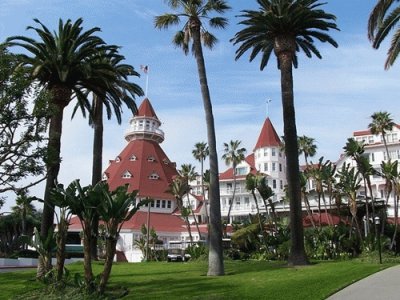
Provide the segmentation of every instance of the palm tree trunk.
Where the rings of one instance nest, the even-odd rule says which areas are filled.
[[[59,281],[62,279],[64,271],[65,255],[65,247],[68,229],[68,224],[66,219],[61,214],[60,220],[58,225],[57,244],[56,258],[57,260],[56,268],[57,272],[57,281]]]
[[[233,203],[235,200],[236,187],[236,183],[235,164],[233,166],[233,179],[234,181],[233,188],[232,201],[230,203],[227,216],[227,224],[231,223],[230,222],[230,215],[233,204]]]
[[[278,55],[281,73],[281,85],[283,112],[285,147],[287,170],[288,193],[290,202],[290,219],[291,241],[291,249],[288,261],[288,265],[305,265],[309,263],[304,248],[304,234],[302,220],[301,191],[299,176],[299,162],[298,153],[297,134],[294,103],[292,67],[292,60],[294,51],[293,47],[293,52],[289,51],[283,51]],[[284,44],[290,42],[282,39],[280,42]]]
[[[204,173],[204,161],[202,157],[200,162],[201,164],[201,184],[203,200],[204,205],[205,209],[206,217],[206,224],[210,223],[209,222],[209,217],[208,212],[207,201],[205,196],[204,179],[203,177]]]
[[[83,229],[84,231],[84,269],[85,281],[87,288],[88,286],[89,291],[92,291],[93,287],[93,275],[91,259],[91,250],[90,252],[91,246],[90,248],[91,242],[91,233],[92,231],[89,223],[86,223]]]
[[[260,213],[259,208],[258,201],[256,196],[254,190],[250,191],[252,192],[253,198],[255,202],[257,212],[258,220],[259,225],[261,234],[264,235],[263,225],[262,225]]]
[[[98,96],[94,95],[93,102],[93,121],[94,133],[92,154],[93,158],[92,165],[92,187],[102,180],[102,163],[103,141],[103,105],[101,100]],[[91,255],[94,260],[97,260],[97,238],[98,234],[99,218],[96,212],[93,219],[92,227],[93,235],[91,241],[90,249]]]
[[[62,129],[63,113],[65,106],[69,103],[71,96],[71,90],[61,87],[53,87],[51,90],[53,100],[50,104],[50,108],[51,114],[49,128],[49,137],[47,149],[47,176],[43,201],[44,201],[40,234],[42,239],[48,236],[50,228],[54,227],[54,205],[51,201],[51,195],[50,197],[51,190],[55,187],[59,172],[61,158],[60,160],[61,141]],[[39,256],[39,260],[37,272],[37,277],[41,279],[41,274],[46,274],[51,268],[51,257],[45,258]],[[47,249],[50,256],[51,254],[51,249]]]
[[[210,157],[210,187],[209,191],[210,211],[210,232],[209,255],[208,276],[219,276],[224,275],[223,250],[222,243],[222,235],[221,216],[219,183],[218,158],[216,148],[216,142],[214,120],[212,109],[211,99],[208,86],[204,58],[201,44],[200,31],[200,24],[196,23],[190,25],[193,39],[193,46],[197,65],[200,84],[207,125],[207,133]]]

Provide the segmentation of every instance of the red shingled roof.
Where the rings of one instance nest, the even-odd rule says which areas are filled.
[[[160,199],[175,199],[174,196],[167,192],[169,185],[172,181],[172,177],[178,174],[175,167],[175,163],[171,163],[166,155],[157,142],[146,140],[131,140],[118,157],[118,159],[110,161],[110,165],[105,172],[108,178],[107,180],[111,189],[114,189],[122,185],[129,184],[129,191],[139,190],[139,197],[150,197]],[[123,178],[123,174],[129,172],[132,178]],[[148,178],[152,175],[159,178],[155,179]],[[131,159],[135,156],[135,160]]]
[[[148,117],[152,117],[158,120],[158,118],[148,98],[145,98],[141,104],[136,115],[137,116]]]
[[[260,134],[256,144],[254,148],[254,150],[265,147],[277,146],[281,146],[281,141],[278,135],[269,118],[267,118],[264,123]]]
[[[254,153],[249,155],[245,158],[245,162],[250,166],[250,173],[256,174],[257,172],[255,166],[255,164]],[[233,168],[231,167],[224,172],[219,175],[219,179],[222,180],[229,180],[233,179]],[[242,175],[240,176],[236,176],[237,179],[244,178],[246,177],[246,175]]]

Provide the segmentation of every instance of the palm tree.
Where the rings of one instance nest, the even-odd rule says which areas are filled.
[[[236,178],[236,168],[241,162],[245,160],[245,155],[246,149],[244,148],[240,148],[241,141],[237,140],[232,140],[228,143],[224,143],[224,154],[222,155],[222,159],[224,160],[226,165],[228,166],[232,165],[233,175],[233,192],[231,200],[229,204],[228,214],[227,215],[227,222],[230,223],[230,215],[233,204],[235,200],[236,186],[237,183]]]
[[[208,224],[209,219],[208,212],[207,203],[205,195],[204,182],[203,178],[204,170],[204,163],[205,159],[209,156],[209,148],[206,142],[200,142],[195,144],[195,149],[192,150],[192,155],[193,153],[194,158],[200,162],[201,170],[200,174],[201,178],[201,186],[203,199],[205,207],[206,217],[206,223]]]
[[[183,204],[183,198],[185,194],[189,193],[190,187],[187,181],[184,177],[180,176],[176,176],[172,181],[169,186],[169,188],[167,191],[175,197],[178,208],[180,210],[181,214],[182,217],[185,221],[189,236],[191,245],[193,242],[193,240],[191,232],[190,223],[188,217],[190,213],[190,212]]]
[[[298,265],[309,264],[304,249],[304,236],[302,224],[301,193],[299,179],[299,164],[294,102],[292,68],[298,66],[298,61],[296,53],[302,51],[310,58],[314,55],[321,59],[320,53],[314,43],[315,38],[321,42],[326,42],[337,48],[337,44],[326,32],[332,29],[338,29],[335,23],[335,16],[327,13],[319,7],[325,3],[320,3],[316,0],[257,0],[260,7],[258,11],[244,10],[241,17],[245,19],[239,22],[246,27],[238,32],[232,40],[235,45],[240,44],[236,52],[236,59],[240,58],[244,53],[251,49],[250,62],[261,52],[261,60],[260,67],[262,71],[269,61],[272,53],[276,55],[281,75],[281,85],[283,112],[285,152],[287,161],[288,185],[288,193],[290,201],[291,250],[289,260],[289,265]]]
[[[267,180],[267,176],[261,173],[257,173],[256,176],[256,181],[257,185],[256,188],[260,195],[264,203],[264,206],[267,212],[267,200],[268,202],[269,207],[270,206],[272,214],[272,220],[274,224],[275,229],[277,229],[277,217],[275,209],[275,205],[271,198],[275,195],[273,191],[269,185],[268,187]]]
[[[133,114],[136,114],[137,108],[134,100],[136,95],[143,96],[143,90],[136,84],[128,81],[128,76],[140,76],[131,65],[123,64],[124,57],[116,52],[116,49],[110,49],[115,53],[112,55],[99,56],[98,64],[110,64],[115,71],[116,75],[113,82],[109,81],[108,83],[110,87],[109,91],[104,91],[101,95],[93,94],[92,109],[89,120],[89,124],[93,127],[94,131],[93,135],[92,166],[92,184],[93,186],[102,180],[102,169],[103,165],[102,161],[103,149],[103,105],[105,106],[107,114],[107,118],[110,119],[113,110],[119,124],[121,123],[122,105],[123,101]],[[92,257],[97,260],[97,244],[98,218],[96,217],[92,226],[94,234],[92,238],[91,247]]]
[[[257,197],[255,193],[256,190],[258,185],[257,178],[257,176],[251,173],[249,173],[246,177],[245,185],[247,190],[250,191],[253,197],[256,207],[257,212],[258,220],[259,225],[261,234],[265,235],[264,234],[264,229],[262,223]]]
[[[399,44],[400,38],[400,29],[394,25],[398,24],[400,13],[400,6],[395,4],[399,0],[378,0],[369,17],[368,24],[368,37],[372,44],[373,48],[378,49],[389,33],[390,31],[395,30],[394,35],[391,42],[391,45],[388,51],[388,55],[385,64],[385,70],[389,69],[394,63],[397,58],[400,48]]]
[[[36,210],[32,203],[34,201],[38,199],[35,197],[29,196],[28,190],[24,189],[20,191],[19,190],[16,200],[16,206],[12,207],[12,210],[14,214],[18,215],[21,219],[21,231],[22,235],[27,235],[27,220],[28,216],[35,212]]]
[[[387,131],[391,131],[396,124],[394,123],[392,117],[391,119],[390,113],[383,111],[379,111],[381,112],[376,112],[371,115],[372,121],[368,126],[369,130],[370,128],[371,133],[376,135],[380,134],[382,135],[382,139],[386,150],[387,158],[389,161],[390,157],[388,149],[386,137],[386,133]]]
[[[389,199],[393,191],[394,197],[394,203],[396,206],[396,190],[397,178],[399,177],[398,164],[398,160],[393,161],[393,163],[390,159],[388,162],[382,161],[381,164],[381,175],[385,180],[385,207],[389,206],[388,205]],[[381,233],[383,233],[387,217],[387,211],[385,208],[385,213],[383,223],[382,221]],[[395,210],[395,224],[397,224],[397,213],[396,215],[397,210]]]
[[[196,216],[194,214],[193,208],[197,208],[196,207],[192,207],[190,201],[190,188],[191,190],[190,182],[195,180],[198,175],[196,171],[195,172],[195,167],[190,164],[182,164],[179,173],[182,177],[182,179],[186,180],[187,185],[189,189],[188,193],[186,193],[188,205],[184,210],[188,212],[192,215],[198,234],[200,240],[201,238],[201,234]]]
[[[174,37],[173,42],[175,46],[181,47],[187,56],[190,42],[192,42],[192,51],[196,60],[206,120],[208,141],[210,156],[210,187],[209,191],[210,211],[210,232],[209,255],[208,275],[213,276],[224,275],[221,221],[221,214],[220,201],[218,161],[216,146],[215,130],[211,99],[207,81],[206,69],[203,52],[202,43],[211,50],[217,41],[217,38],[204,28],[202,21],[207,19],[208,25],[212,28],[225,28],[228,23],[227,19],[220,17],[210,17],[212,13],[222,14],[230,9],[225,0],[168,0],[167,3],[177,13],[169,13],[155,17],[155,27],[161,29],[166,29],[172,25],[178,25],[183,17],[187,19],[182,30],[178,31]]]
[[[303,153],[306,165],[307,167],[308,165],[308,159],[309,157],[313,157],[316,153],[317,146],[315,144],[315,139],[304,135],[299,137],[298,136],[298,141],[299,155]]]
[[[49,118],[49,136],[47,158],[47,177],[44,198],[44,204],[41,228],[41,234],[43,238],[48,234],[49,229],[53,226],[54,216],[54,207],[50,199],[50,191],[55,187],[60,167],[60,149],[62,130],[63,110],[75,96],[80,103],[82,107],[90,107],[86,95],[88,89],[99,95],[109,89],[108,80],[115,78],[115,73],[110,64],[97,64],[99,53],[103,54],[108,47],[102,39],[95,35],[100,29],[95,27],[87,31],[83,31],[81,18],[75,21],[68,20],[64,23],[60,18],[58,32],[52,33],[40,20],[34,19],[39,27],[27,27],[34,31],[41,38],[37,40],[23,36],[13,36],[6,40],[7,46],[18,46],[24,48],[31,56],[24,54],[19,54],[20,63],[25,66],[28,74],[32,81],[36,81],[49,91],[51,96],[48,104]],[[38,269],[44,267],[48,270],[51,266],[43,266],[40,262]]]

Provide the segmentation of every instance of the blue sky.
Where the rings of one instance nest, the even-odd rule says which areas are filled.
[[[195,61],[191,55],[185,56],[180,49],[175,49],[170,42],[178,27],[162,31],[154,29],[154,16],[170,11],[163,0],[98,0],[94,1],[76,0],[63,1],[55,0],[1,0],[0,5],[0,41],[11,35],[31,35],[32,31],[26,31],[27,26],[34,25],[33,18],[38,18],[51,29],[56,28],[59,18],[74,20],[82,16],[85,30],[98,25],[103,31],[99,34],[107,43],[120,45],[127,62],[140,71],[140,65],[149,65],[149,97],[161,121],[166,138],[162,146],[169,157],[179,166],[183,163],[197,164],[191,156],[194,143],[206,140],[205,118],[198,80]],[[300,54],[299,67],[294,73],[295,102],[298,134],[315,138],[318,148],[316,162],[321,155],[333,161],[337,160],[347,139],[356,130],[366,129],[372,113],[380,110],[389,111],[396,122],[400,122],[398,103],[399,62],[387,72],[383,67],[388,46],[386,42],[379,51],[372,49],[367,39],[366,27],[369,14],[376,0],[328,0],[323,9],[337,16],[337,24],[341,31],[330,33],[339,44],[337,49],[329,45],[317,44],[324,59],[309,59]],[[227,30],[213,30],[220,41],[213,51],[205,51],[205,55],[209,84],[213,105],[217,136],[218,155],[222,156],[222,144],[233,139],[239,139],[250,154],[254,146],[266,115],[266,100],[270,98],[269,115],[279,135],[283,135],[283,127],[280,92],[280,78],[274,58],[264,71],[259,71],[259,59],[249,63],[247,54],[235,63],[234,56],[235,48],[229,41],[241,27],[237,25],[239,19],[234,17],[243,9],[256,9],[256,1],[244,0],[230,1],[232,9],[226,16],[231,20]],[[67,184],[75,178],[80,178],[84,184],[90,183],[92,130],[80,116],[71,121],[69,108],[65,115],[62,145],[62,164],[60,174],[60,181]],[[122,124],[118,125],[114,119],[105,122],[104,166],[118,155],[125,145],[123,135],[131,116],[126,108]],[[43,197],[43,185],[31,189],[31,194]],[[145,88],[145,76],[132,80]],[[221,160],[219,168],[222,172],[226,167]],[[13,203],[13,197],[10,198],[4,210]],[[138,99],[138,106],[143,99]]]

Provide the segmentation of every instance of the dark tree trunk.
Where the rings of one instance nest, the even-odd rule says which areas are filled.
[[[49,230],[54,226],[54,205],[51,200],[50,193],[56,184],[59,172],[61,157],[60,159],[61,141],[62,129],[63,113],[64,109],[68,104],[71,98],[71,91],[68,89],[61,86],[57,86],[50,88],[52,95],[52,101],[50,104],[50,114],[49,139],[47,149],[46,166],[47,164],[47,176],[44,197],[44,201],[40,234],[43,239],[48,236]],[[44,259],[39,256],[39,261],[37,273],[38,278],[41,278],[41,274],[44,274],[51,269],[51,258]],[[48,249],[50,254],[50,249]]]
[[[281,87],[283,111],[285,149],[287,169],[288,195],[290,200],[290,220],[291,242],[291,249],[288,261],[288,264],[293,266],[298,265],[304,265],[308,264],[308,260],[306,256],[304,245],[304,233],[302,221],[301,188],[300,189],[299,171],[300,173],[299,165],[297,135],[294,102],[293,87],[292,64],[293,55],[295,52],[295,42],[291,40],[283,38],[278,38],[275,43],[275,52],[279,60],[279,64],[281,73]]]
[[[103,141],[103,104],[101,100],[98,96],[94,96],[93,101],[93,122],[94,134],[92,156],[93,154],[92,171],[92,187],[102,180],[102,163]],[[91,241],[90,250],[92,259],[97,260],[97,240],[98,234],[99,218],[96,212],[91,225],[93,233]]]
[[[116,250],[117,238],[108,238],[106,241],[106,257],[103,272],[102,271],[100,282],[98,287],[98,291],[100,294],[104,294],[105,289],[109,279],[111,273],[115,252]]]
[[[92,230],[91,228],[91,224],[85,222],[84,227],[84,239],[83,243],[84,249],[84,273],[86,286],[90,292],[92,292],[94,288],[93,283],[93,273],[92,268],[90,247],[91,243],[91,234]]]
[[[210,240],[209,247],[209,255],[208,276],[219,276],[224,275],[224,265],[223,258],[222,235],[221,213],[220,202],[219,178],[218,163],[218,159],[216,147],[216,142],[214,120],[212,109],[212,105],[207,80],[206,71],[200,36],[200,25],[197,21],[190,20],[194,51],[197,64],[199,78],[205,113],[206,119],[208,143],[209,147],[210,175],[210,187],[209,192],[210,212],[210,216],[209,236]]]

